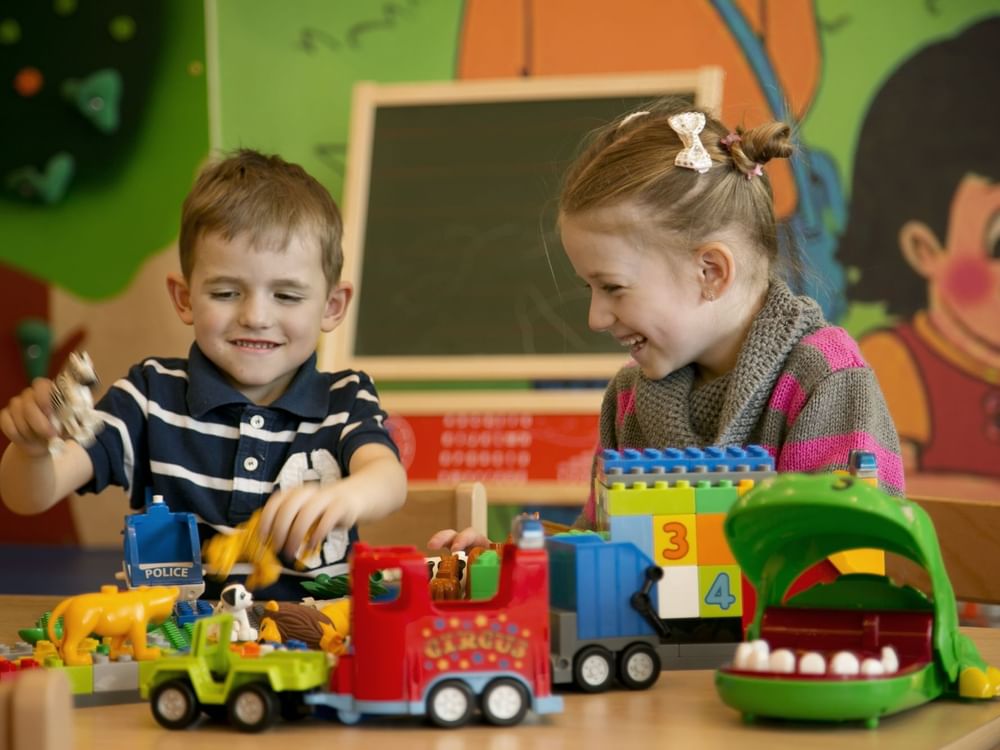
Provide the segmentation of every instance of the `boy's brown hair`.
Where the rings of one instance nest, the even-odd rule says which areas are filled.
[[[283,250],[295,233],[302,231],[310,233],[320,244],[322,266],[329,288],[339,281],[343,262],[342,243],[342,219],[337,206],[325,188],[301,167],[273,155],[266,155],[250,149],[241,149],[222,160],[209,165],[202,170],[183,204],[179,242],[181,269],[185,278],[189,280],[195,261],[195,244],[203,234],[215,232],[229,240],[246,232],[253,247]]]

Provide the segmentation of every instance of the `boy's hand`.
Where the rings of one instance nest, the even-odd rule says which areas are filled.
[[[427,548],[432,550],[437,549],[448,549],[453,552],[466,551],[474,547],[490,547],[491,541],[471,526],[461,531],[449,529],[442,530],[434,534],[427,542]]]
[[[348,529],[356,523],[358,514],[350,489],[350,482],[342,481],[325,485],[312,482],[277,492],[270,497],[263,508],[260,519],[259,534],[262,539],[270,538],[271,544],[286,559],[294,559],[305,541],[305,551],[316,550],[334,528]]]
[[[36,378],[29,387],[13,398],[0,414],[0,429],[7,438],[27,455],[37,457],[47,454],[50,440],[59,436],[52,422],[53,409],[51,402],[51,395],[54,385],[52,381],[44,378]]]

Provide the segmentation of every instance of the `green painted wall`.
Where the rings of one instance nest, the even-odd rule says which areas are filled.
[[[385,2],[301,0],[293,5],[266,0],[209,0],[209,14],[216,17],[219,70],[218,102],[212,102],[220,116],[215,128],[218,145],[227,150],[242,146],[280,153],[284,158],[301,164],[340,200],[352,87],[357,80],[386,82],[452,80],[454,73],[462,0],[403,0]]]

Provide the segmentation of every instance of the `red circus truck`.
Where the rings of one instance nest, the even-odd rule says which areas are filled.
[[[341,656],[331,673],[327,690],[305,694],[305,703],[333,710],[342,723],[356,723],[364,714],[425,715],[437,726],[456,727],[467,723],[478,709],[487,723],[504,726],[520,723],[529,709],[542,714],[562,711],[562,698],[551,693],[549,621],[548,561],[545,549],[529,541],[523,546],[508,544],[504,549],[497,595],[488,601],[432,601],[428,585],[426,558],[411,547],[374,547],[361,543],[354,546],[351,581],[353,603],[350,652]],[[399,570],[399,596],[387,601],[371,601],[368,595],[369,577],[373,572]]]

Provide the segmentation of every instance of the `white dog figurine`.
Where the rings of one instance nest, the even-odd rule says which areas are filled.
[[[226,612],[232,614],[234,619],[231,640],[236,641],[257,641],[258,633],[256,629],[251,627],[247,613],[253,603],[252,594],[241,584],[232,584],[227,586],[222,590],[219,602],[214,610],[216,614]]]
[[[92,390],[99,382],[92,361],[86,352],[71,352],[63,370],[57,375],[51,394],[53,410],[52,421],[61,436],[50,441],[50,452],[57,453],[63,448],[63,438],[73,439],[84,447],[88,447],[95,439],[96,434],[105,425],[94,409]]]

